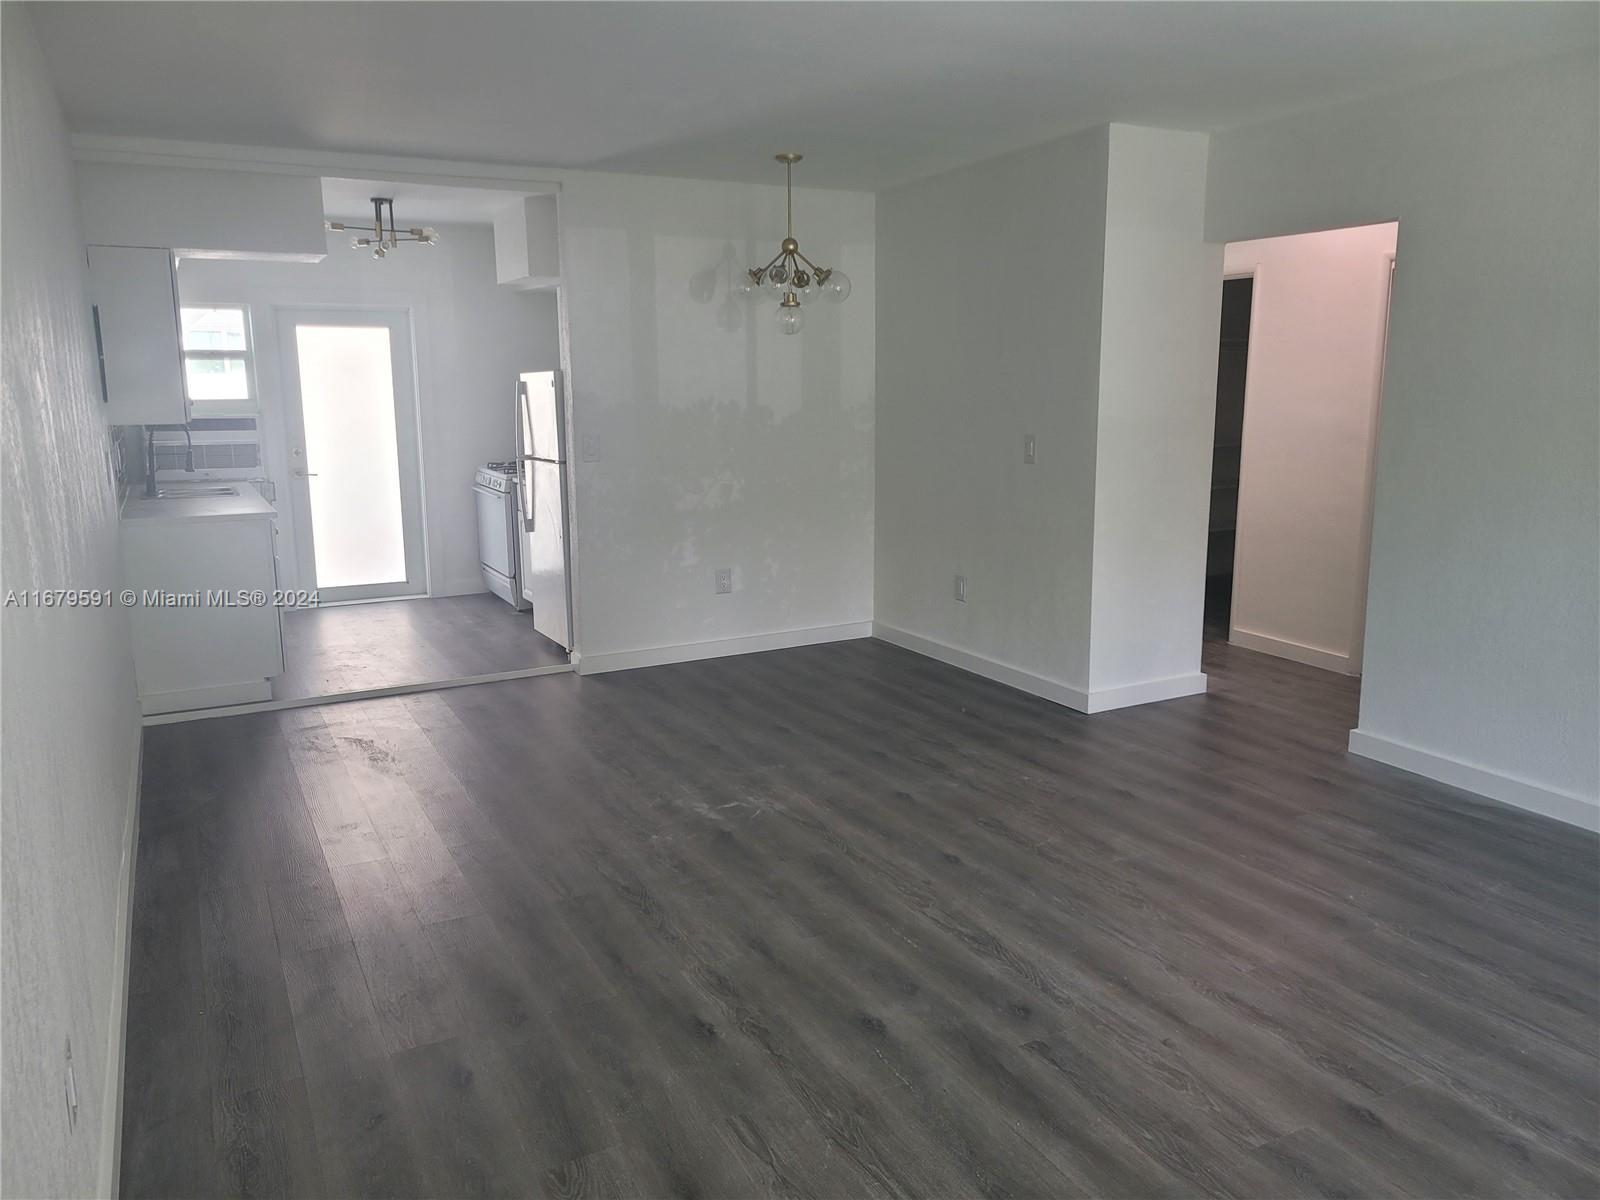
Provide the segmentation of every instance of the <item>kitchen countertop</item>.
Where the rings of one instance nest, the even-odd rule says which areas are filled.
[[[146,499],[140,489],[130,491],[123,503],[120,517],[125,521],[180,521],[242,519],[276,516],[276,510],[251,484],[237,484],[239,494],[234,496],[212,495]]]

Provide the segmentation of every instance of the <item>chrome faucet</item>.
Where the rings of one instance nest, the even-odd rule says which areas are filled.
[[[144,494],[146,498],[156,498],[158,494],[156,461],[155,456],[155,435],[157,431],[168,430],[182,430],[186,439],[186,452],[185,471],[190,474],[194,473],[194,453],[191,432],[187,424],[182,425],[147,425],[146,464],[147,468]]]

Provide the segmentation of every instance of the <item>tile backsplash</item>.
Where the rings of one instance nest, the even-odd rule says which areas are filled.
[[[188,427],[193,446],[193,469],[215,478],[244,478],[261,475],[263,468],[262,445],[254,417],[195,419]],[[145,473],[146,428],[142,426],[123,426],[112,429],[113,440],[121,451],[123,482],[142,481]],[[155,461],[158,472],[187,472],[189,443],[179,428],[158,428],[155,435]]]
[[[214,470],[257,469],[261,462],[259,442],[213,442],[196,440],[193,450],[194,468],[198,470]],[[175,443],[158,442],[156,448],[156,462],[158,470],[185,470],[188,460],[187,446],[182,441]]]

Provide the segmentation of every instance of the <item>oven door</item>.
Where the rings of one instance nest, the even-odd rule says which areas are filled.
[[[519,608],[526,607],[521,595],[516,542],[517,533],[513,510],[514,496],[474,483],[481,565],[487,589]]]

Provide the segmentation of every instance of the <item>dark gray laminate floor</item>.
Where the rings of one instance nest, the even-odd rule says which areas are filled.
[[[274,700],[321,697],[401,685],[427,683],[568,662],[567,652],[535,631],[530,612],[518,612],[490,593],[342,605],[285,611],[283,621],[285,672],[274,681]]]
[[[1211,694],[1089,718],[867,640],[595,677],[562,676],[148,729],[126,1072],[123,1184],[127,1196],[1544,1196],[1594,1196],[1600,1167],[1596,837],[1348,756],[1341,747],[1355,712],[1355,681],[1221,645],[1207,649]]]

